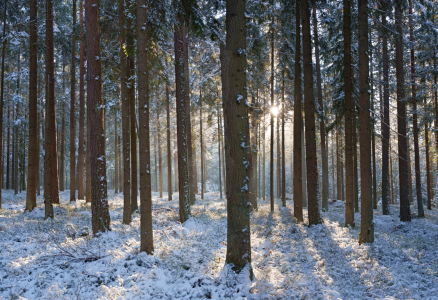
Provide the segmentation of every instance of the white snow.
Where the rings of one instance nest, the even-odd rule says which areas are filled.
[[[251,283],[247,269],[236,275],[225,265],[227,224],[226,200],[219,200],[219,193],[208,193],[191,208],[192,217],[182,225],[178,221],[178,193],[171,202],[166,196],[158,200],[158,194],[153,193],[154,256],[140,253],[139,230],[140,221],[138,213],[134,213],[131,226],[122,224],[123,208],[123,195],[109,191],[109,202],[112,230],[97,237],[91,238],[91,219],[90,204],[81,199],[74,203],[69,203],[69,191],[61,192],[61,204],[54,206],[55,219],[44,221],[43,197],[38,197],[38,207],[32,212],[24,212],[25,192],[13,197],[13,190],[2,191],[3,208],[0,212],[0,299],[385,299],[438,299],[438,214],[436,208],[431,211],[425,210],[426,218],[404,223],[399,222],[397,206],[390,206],[394,215],[384,216],[375,212],[375,244],[359,246],[360,214],[355,214],[356,229],[343,227],[345,207],[341,201],[330,202],[323,224],[310,227],[294,222],[292,201],[287,201],[287,208],[280,208],[282,202],[276,198],[275,213],[270,213],[269,202],[258,199],[259,209],[251,214],[252,265],[255,277]],[[307,223],[307,209],[304,213]]]

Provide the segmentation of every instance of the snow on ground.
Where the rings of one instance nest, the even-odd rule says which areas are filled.
[[[134,213],[131,226],[122,225],[123,199],[121,195],[110,194],[111,231],[95,238],[90,238],[91,224],[90,205],[82,201],[69,204],[69,191],[61,193],[61,205],[54,207],[55,219],[44,221],[43,199],[38,197],[38,207],[32,213],[24,213],[25,193],[14,196],[12,191],[3,191],[3,208],[0,212],[0,299],[438,299],[438,214],[436,208],[426,212],[426,219],[414,219],[409,223],[399,223],[397,206],[391,207],[393,215],[387,217],[375,212],[375,244],[360,246],[357,241],[359,228],[352,229],[343,227],[345,206],[339,201],[330,204],[328,213],[324,213],[324,224],[310,227],[294,223],[291,200],[286,208],[281,208],[278,200],[275,212],[271,215],[268,203],[262,201],[258,212],[252,213],[252,255],[255,280],[250,282],[247,273],[236,275],[224,267],[226,246],[226,204],[216,193],[207,194],[205,200],[199,200],[192,208],[193,217],[183,225],[178,222],[178,200],[159,199],[154,193],[153,206],[155,252],[152,257],[139,252],[139,213]],[[356,213],[356,224],[360,224],[360,214]]]

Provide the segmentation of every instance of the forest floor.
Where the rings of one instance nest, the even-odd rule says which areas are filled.
[[[3,191],[3,208],[0,212],[0,299],[383,299],[438,299],[438,210],[426,211],[426,218],[404,223],[399,222],[397,205],[391,207],[392,215],[384,216],[375,211],[375,243],[360,246],[358,242],[359,226],[353,229],[343,227],[345,205],[342,201],[330,202],[329,212],[324,213],[324,224],[310,227],[293,222],[292,202],[288,200],[286,208],[281,208],[278,200],[274,213],[270,214],[268,202],[259,201],[260,209],[251,216],[252,259],[255,278],[251,283],[248,278],[248,273],[234,274],[224,267],[226,248],[226,203],[215,193],[207,194],[205,200],[199,200],[192,208],[193,217],[183,224],[178,223],[178,200],[158,199],[156,192],[153,201],[153,217],[155,252],[152,257],[139,252],[139,213],[134,213],[131,226],[122,225],[123,201],[122,195],[110,194],[111,231],[91,239],[90,204],[80,201],[69,203],[69,191],[61,192],[61,204],[54,207],[55,219],[44,221],[43,199],[38,196],[38,207],[31,213],[24,213],[25,193],[14,196],[12,191]],[[360,213],[355,213],[356,224],[360,224]]]

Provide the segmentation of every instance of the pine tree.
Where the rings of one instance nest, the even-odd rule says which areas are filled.
[[[92,229],[94,234],[110,230],[110,219],[107,194],[106,164],[105,147],[104,120],[104,112],[102,94],[102,83],[100,55],[100,38],[99,15],[99,0],[87,0],[85,4],[86,39],[87,51],[87,104],[89,117],[86,123],[89,123],[90,131],[89,143],[87,147],[91,155],[91,178],[87,178],[87,180],[91,179],[91,200],[92,222]]]
[[[242,50],[246,50],[246,35],[245,0],[227,0],[226,5],[226,44],[222,56],[223,62],[222,87],[226,86],[223,101],[225,133],[226,172],[227,200],[227,247],[226,264],[231,265],[234,271],[239,272],[245,268],[249,269],[251,280],[253,276],[251,264],[251,249],[248,180],[249,139],[248,116],[246,105],[247,92],[246,88],[246,55]]]
[[[395,39],[396,53],[396,67],[397,89],[397,117],[398,139],[399,168],[400,202],[400,221],[410,221],[411,219],[409,195],[409,189],[407,159],[406,125],[406,102],[404,88],[404,73],[403,68],[404,64],[403,53],[403,33],[402,20],[401,1],[397,0],[395,2],[395,17],[397,34]]]
[[[371,158],[371,124],[370,109],[369,76],[368,35],[368,0],[358,0],[358,16],[359,38],[359,103],[360,109],[359,113],[360,125],[360,175],[361,179],[360,183],[361,203],[361,230],[359,236],[359,243],[370,243],[374,242],[374,230],[372,200],[372,181]]]
[[[293,128],[294,132],[293,137],[294,142],[293,145],[293,182],[294,216],[299,222],[303,222],[303,207],[302,173],[302,152],[301,142],[302,128],[301,101],[302,96],[301,91],[301,66],[300,62],[301,58],[301,52],[300,39],[301,32],[300,28],[301,18],[301,0],[296,0],[296,32],[295,55],[295,66],[294,89],[294,124]]]
[[[317,162],[315,123],[315,104],[313,92],[313,77],[312,54],[310,20],[310,12],[309,1],[304,0],[301,7],[302,11],[303,45],[303,59],[304,81],[304,99],[305,121],[306,158],[307,178],[308,205],[309,225],[318,224],[322,222],[319,200],[318,173]]]
[[[29,137],[28,160],[28,175],[27,182],[26,205],[26,211],[32,211],[36,206],[36,201],[37,185],[36,179],[38,170],[37,165],[38,154],[37,147],[38,132],[37,121],[38,108],[37,79],[37,62],[38,58],[37,39],[37,0],[30,0],[30,19],[29,23],[30,27],[29,67]],[[2,107],[0,110],[2,113]]]
[[[140,165],[140,203],[141,225],[140,235],[141,245],[141,250],[151,255],[154,250],[153,240],[152,219],[152,204],[151,185],[150,162],[150,141],[149,137],[150,133],[149,126],[150,119],[149,118],[149,88],[148,43],[147,20],[147,0],[137,0],[137,61],[138,75],[139,111],[139,143]]]

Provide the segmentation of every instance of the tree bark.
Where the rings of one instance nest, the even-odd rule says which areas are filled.
[[[204,153],[203,134],[203,124],[202,105],[202,86],[200,89],[199,103],[200,109],[200,139],[201,165],[201,198],[203,201],[204,197]]]
[[[372,181],[371,158],[371,127],[370,108],[369,75],[368,37],[368,0],[358,0],[358,7],[359,43],[359,104],[361,109],[359,110],[360,128],[360,173],[361,179],[360,183],[361,203],[361,230],[359,234],[359,243],[372,243],[374,240],[374,228],[372,202]]]
[[[274,131],[274,116],[272,112],[270,112],[270,208],[272,213],[274,210],[274,138],[275,140]],[[270,78],[270,90],[271,110],[274,106],[274,31],[273,27],[274,19],[273,14],[271,11],[272,16],[271,17],[270,40],[271,59],[270,63],[271,67]],[[273,0],[271,0],[271,9],[273,9]]]
[[[137,61],[138,75],[139,115],[139,142],[140,176],[140,202],[141,224],[140,236],[141,244],[140,250],[144,251],[148,254],[152,254],[154,250],[153,239],[152,214],[151,176],[150,171],[150,138],[149,117],[150,113],[149,108],[149,87],[148,45],[148,34],[146,26],[147,22],[147,0],[137,0]]]
[[[84,59],[85,61],[84,52],[84,40],[83,36],[84,32],[83,17],[83,0],[81,0],[80,3],[80,51],[80,66],[79,77],[80,81],[79,104],[79,134],[78,157],[77,171],[78,185],[78,199],[84,199],[84,183],[85,161],[85,139],[84,137],[85,125],[84,121],[85,117],[85,86],[84,80],[85,76]]]
[[[188,151],[187,142],[188,144],[187,123],[187,115],[186,102],[189,100],[185,91],[186,86],[185,82],[186,78],[184,71],[184,66],[185,62],[184,57],[185,30],[183,30],[184,24],[183,16],[181,12],[179,12],[174,27],[175,66],[176,103],[177,119],[177,133],[178,155],[178,162],[179,206],[180,222],[183,223],[187,220],[190,215],[189,174]]]
[[[187,26],[183,25],[182,28],[183,56],[184,87],[185,107],[186,112],[185,115],[186,128],[187,138],[187,152],[189,184],[189,204],[192,205],[195,203],[196,185],[196,175],[195,158],[193,154],[192,136],[191,115],[190,87],[189,64],[188,57],[189,55]]]
[[[417,199],[418,217],[424,217],[424,213],[421,187],[420,158],[419,147],[418,128],[417,117],[418,119],[417,110],[416,88],[415,77],[415,53],[413,45],[414,41],[413,33],[412,14],[412,1],[409,1],[410,28],[410,41],[411,43],[410,56],[411,86],[412,96],[413,122],[414,140],[415,169],[416,188],[417,194]],[[427,125],[425,134],[426,136],[426,159],[428,159],[428,146]],[[429,178],[429,164],[427,161],[427,178]],[[428,180],[427,184],[428,194],[429,199],[429,186],[430,184]]]
[[[158,152],[158,156],[159,176],[159,194],[160,198],[163,198],[163,177],[162,170],[163,172],[162,163],[162,158],[161,139],[161,132],[159,116],[160,115],[159,108],[158,106],[157,109],[157,136]]]
[[[119,26],[120,30],[119,37],[120,75],[121,80],[122,122],[122,150],[123,172],[123,196],[124,200],[123,217],[123,224],[131,224],[131,183],[130,178],[131,174],[130,161],[130,130],[129,117],[130,119],[129,110],[129,106],[130,104],[126,85],[127,63],[127,58],[124,51],[126,41],[124,7],[124,0],[119,0]]]
[[[426,122],[425,127],[425,147],[426,165],[427,191],[427,202],[428,207],[431,206],[431,202],[433,197],[432,194],[432,184],[430,168],[429,147],[429,134],[428,125]],[[424,217],[424,210],[422,216],[420,214],[420,209],[418,209],[418,211],[419,217]],[[422,201],[422,198],[420,198],[421,200],[421,209],[423,205]],[[417,202],[418,204],[418,199]]]
[[[46,0],[46,81],[46,110],[45,133],[45,186],[44,191],[45,213],[45,219],[49,218],[53,218],[53,203],[55,202],[56,195],[53,194],[56,189],[53,179],[53,173],[57,166],[53,163],[56,158],[52,157],[57,155],[56,151],[56,129],[55,110],[54,87],[55,80],[54,79],[53,29],[53,5],[51,0]]]
[[[221,164],[221,140],[220,138],[221,134],[221,130],[220,126],[221,122],[220,117],[220,113],[219,104],[218,106],[217,112],[218,120],[218,147],[219,165],[218,163],[219,169],[219,175],[218,173],[219,181],[219,185],[220,199],[224,198],[223,197],[222,190],[222,183]]]
[[[352,97],[352,92],[353,88],[352,83],[352,72],[351,41],[351,0],[343,0],[343,16],[344,53],[344,69],[345,119],[345,156],[346,178],[346,199],[345,226],[355,227],[354,218],[354,199],[355,201],[354,192],[354,137],[352,136],[356,134],[354,123],[354,105]]]
[[[30,0],[30,18],[29,22],[30,32],[29,57],[29,131],[28,166],[27,188],[26,199],[26,211],[32,211],[36,206],[37,180],[36,181],[38,171],[37,167],[38,151],[38,145],[37,141],[38,137],[37,111],[38,107],[38,93],[37,62],[38,58],[37,43],[38,34],[37,29],[37,0]],[[2,95],[2,103],[0,108],[0,112],[3,112],[3,79],[1,91]],[[0,209],[1,207],[1,195],[0,197]],[[1,124],[0,126],[0,132],[2,132]],[[0,157],[2,157],[2,153],[0,151]],[[74,2],[74,8],[75,6],[75,0]],[[2,173],[2,168],[0,171]]]
[[[65,155],[65,103],[64,99],[62,99],[60,105],[61,122],[60,147],[60,155],[59,160],[60,158],[59,167],[59,187],[60,191],[64,191],[65,189],[65,175],[64,171],[65,163],[64,165]],[[65,70],[65,66],[63,63],[63,69],[61,78],[62,86],[62,91],[65,91],[65,74],[64,76]]]
[[[172,159],[171,142],[170,121],[170,102],[169,79],[170,78],[166,77],[166,111],[167,115],[166,122],[166,126],[167,148],[167,162],[168,172],[167,177],[168,191],[168,201],[172,200],[173,189],[172,188]]]
[[[131,23],[132,18],[130,17],[126,19],[126,24],[127,32],[126,30],[127,62],[128,66],[126,71],[127,83],[127,95],[129,99],[130,136],[130,146],[131,156],[130,158],[131,166],[131,214],[138,209],[138,172],[137,149],[136,110],[135,112],[135,72],[134,29]],[[134,7],[133,0],[129,0],[125,3],[130,10]]]
[[[403,55],[403,33],[401,11],[401,1],[397,0],[395,4],[395,17],[397,33],[395,44],[396,48],[396,67],[397,89],[397,116],[398,138],[399,169],[400,203],[400,221],[410,221],[411,217],[409,195],[409,190],[407,158],[406,127],[406,110],[404,86]]]
[[[118,187],[119,179],[119,163],[118,156],[119,158],[118,143],[118,108],[117,104],[115,108],[114,129],[114,156],[115,160],[114,177],[114,191],[116,195],[119,191]]]
[[[389,76],[388,53],[387,33],[384,28],[382,40],[382,50],[383,72],[383,122],[381,122],[382,140],[382,211],[383,215],[389,215],[390,211],[389,208],[389,152],[390,130],[389,105]],[[382,20],[382,27],[386,28],[386,14],[385,7],[383,7]]]
[[[110,218],[108,206],[107,191],[106,166],[105,145],[104,118],[104,113],[101,87],[102,83],[101,74],[100,51],[99,5],[99,0],[87,0],[85,6],[87,58],[87,93],[88,121],[90,129],[89,143],[87,149],[91,154],[91,187],[92,185],[91,193],[92,229],[94,234],[110,230]]]
[[[285,158],[285,106],[285,94],[284,75],[284,71],[283,69],[282,84],[282,104],[281,113],[282,127],[282,131],[281,135],[282,135],[281,141],[282,139],[281,152],[282,152],[281,159],[282,169],[281,167],[282,175],[281,173],[282,182],[281,191],[282,203],[283,207],[286,207],[286,179]],[[255,154],[255,158],[257,159],[257,151]]]
[[[314,35],[315,55],[316,61],[317,89],[319,112],[320,137],[321,143],[321,154],[322,176],[322,210],[327,212],[328,208],[328,188],[329,184],[328,165],[328,161],[326,145],[326,138],[324,117],[324,107],[322,97],[322,82],[320,66],[319,48],[318,31],[317,22],[316,7],[313,3],[313,19]]]
[[[309,225],[318,224],[322,222],[319,201],[318,173],[317,162],[316,144],[315,123],[315,104],[313,92],[313,78],[312,55],[311,35],[310,24],[310,14],[309,1],[302,1],[302,15],[303,37],[303,58],[304,80],[304,96],[305,122],[306,158],[307,180],[308,207]]]
[[[250,274],[250,279],[254,278],[251,263],[250,220],[249,207],[248,180],[249,140],[248,115],[246,105],[247,98],[246,81],[246,55],[241,53],[241,49],[246,49],[246,33],[245,0],[228,1],[226,3],[226,44],[222,58],[225,58],[222,78],[227,80],[222,81],[222,87],[227,86],[223,99],[225,134],[226,172],[227,200],[227,247],[226,264],[229,264],[234,271],[239,272],[246,267]]]
[[[300,38],[301,8],[300,10],[301,0],[296,0],[296,27],[295,66],[294,89],[294,112],[293,141],[294,139],[293,148],[293,190],[294,212],[294,216],[298,222],[303,222],[303,211],[302,176],[302,149],[301,145],[302,129],[301,100],[301,66],[300,62],[301,58]]]
[[[76,77],[75,79],[76,71],[76,33],[74,28],[76,27],[76,0],[73,0],[73,21],[72,44],[72,49],[71,72],[70,78],[71,84],[71,89],[70,94],[71,98],[70,107],[70,201],[76,201],[76,147],[75,143],[76,137],[76,127],[75,108],[76,96],[75,91],[76,85]]]

